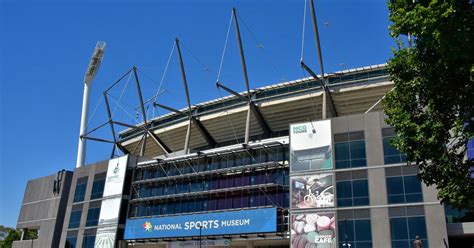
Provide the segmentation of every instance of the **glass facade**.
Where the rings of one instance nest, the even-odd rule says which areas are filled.
[[[406,162],[406,155],[400,152],[390,144],[391,140],[396,136],[396,132],[394,128],[384,128],[386,129],[382,129],[383,145],[384,155],[384,163],[387,164],[391,164],[402,163]]]
[[[86,225],[87,227],[92,226],[96,226],[98,223],[100,211],[100,205],[99,207],[95,207],[89,208],[87,218]]]
[[[65,244],[65,248],[76,248],[77,238],[77,236],[67,236]]]
[[[73,200],[74,203],[84,201],[86,189],[87,187],[87,182],[88,178],[86,177],[81,177],[83,178],[79,178],[77,181],[76,187]]]
[[[345,243],[350,244],[352,248],[372,248],[372,243],[371,226],[370,219],[359,219],[355,220],[338,220],[338,232],[339,248],[347,248],[348,246],[344,246]],[[347,234],[347,239],[345,238]]]
[[[404,217],[396,217],[390,218],[390,227],[391,231],[392,247],[397,248],[409,248],[413,247],[412,244],[418,234],[423,243],[423,248],[428,247],[427,234],[426,230],[425,217],[423,216],[406,216]]]
[[[96,236],[94,235],[85,235],[83,239],[82,248],[94,248]]]
[[[446,220],[447,223],[455,223],[470,222],[474,222],[474,207],[471,209],[457,209],[450,206],[445,206],[445,210]]]
[[[77,228],[79,227],[82,213],[82,209],[74,209],[76,210],[72,210],[71,213],[68,228]]]
[[[337,193],[337,206],[339,207],[354,206],[369,205],[368,183],[367,179],[358,180],[342,181],[336,183]]]
[[[367,175],[367,170],[355,170],[357,171],[336,172],[336,196],[337,206],[340,207],[358,206],[369,205],[369,193]]]
[[[269,145],[241,151],[224,152],[203,157],[198,157],[182,161],[175,160],[142,168],[136,167],[133,186],[129,217],[139,217],[202,212],[219,210],[236,209],[265,206],[274,206],[287,208],[289,204],[289,175],[287,158],[288,152],[288,146],[274,143]]]
[[[362,209],[358,210],[344,210],[338,211],[337,224],[338,235],[338,239],[339,247],[344,248],[350,247],[355,248],[367,248],[372,247],[372,229],[370,219],[370,210],[366,209]]]
[[[102,173],[97,175],[94,177],[93,187],[92,185],[91,199],[93,199],[102,198],[105,184],[105,181],[106,173]]]
[[[418,179],[416,175],[412,175],[408,176],[386,177],[388,204],[398,203],[403,203],[422,202],[423,200],[421,184],[420,180]]]
[[[336,169],[350,168],[357,167],[363,167],[367,165],[366,159],[365,138],[363,131],[354,132],[338,134],[334,134],[335,164]]]

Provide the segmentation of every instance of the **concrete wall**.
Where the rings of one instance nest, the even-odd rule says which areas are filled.
[[[412,206],[420,209],[424,211],[428,240],[430,247],[444,247],[443,243],[443,239],[447,239],[446,225],[444,211],[444,207],[439,202],[436,196],[437,192],[435,188],[429,187],[422,183],[423,202],[408,204],[388,204],[387,199],[387,192],[385,168],[394,167],[401,167],[405,168],[406,164],[384,165],[384,159],[383,148],[382,129],[389,127],[384,121],[385,117],[383,112],[369,112],[371,113],[339,117],[332,119],[332,130],[334,134],[358,131],[364,131],[367,162],[367,168],[355,168],[352,170],[366,170],[369,186],[369,190],[370,206],[366,206],[370,211],[373,247],[391,247],[391,234],[389,217],[389,210],[395,207]]]
[[[64,247],[66,241],[68,229],[69,222],[72,209],[81,208],[82,210],[80,225],[78,229],[73,229],[77,231],[77,240],[76,247],[82,247],[82,238],[84,234],[85,225],[87,218],[87,214],[91,200],[90,198],[92,190],[92,186],[94,181],[94,176],[107,171],[108,164],[108,160],[107,160],[81,167],[76,169],[72,178],[71,188],[69,196],[67,201],[67,205],[65,209],[66,215],[65,213],[64,223],[61,234],[61,238],[60,242],[59,247]],[[84,201],[79,203],[73,203],[74,196],[78,179],[83,177],[87,177],[87,184]]]
[[[61,183],[59,194],[53,192],[54,182],[59,174],[55,174],[41,178],[29,181],[26,188],[22,205],[18,219],[17,228],[24,229],[34,229],[38,230],[38,239],[33,242],[30,240],[28,241],[16,242],[13,247],[22,247],[25,245],[30,245],[27,247],[58,247],[64,216],[64,212],[71,183],[72,172],[68,171],[64,171]]]

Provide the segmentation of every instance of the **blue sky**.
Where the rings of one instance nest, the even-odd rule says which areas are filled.
[[[219,97],[215,83],[224,45],[232,6],[236,7],[242,20],[240,24],[248,68],[250,83],[252,88],[305,77],[299,65],[301,52],[304,0],[223,1],[219,0],[189,1],[180,0],[142,1],[23,1],[3,0],[0,4],[0,197],[0,224],[15,227],[27,180],[52,174],[61,169],[73,170],[75,166],[83,88],[82,79],[96,41],[102,40],[107,42],[105,57],[101,68],[92,87],[90,113],[96,109],[88,127],[94,127],[105,121],[106,114],[101,95],[105,88],[133,65],[139,68],[145,98],[155,95],[162,77],[164,93],[158,99],[161,103],[178,108],[186,107],[176,54],[172,56],[167,74],[163,74],[175,37],[180,37],[192,103],[197,103]],[[395,44],[388,34],[388,11],[384,0],[316,0],[316,7],[326,72],[383,63],[391,56],[391,49]],[[245,90],[234,30],[232,26],[220,77],[221,81],[238,91]],[[310,18],[308,12],[304,46],[304,59],[315,71],[319,72]],[[133,108],[137,103],[130,84],[126,88],[120,107],[114,107],[118,116],[133,123]],[[87,163],[106,159],[110,156],[111,146],[88,142]],[[112,92],[119,99],[125,82]],[[98,137],[110,135],[107,130],[97,132]]]

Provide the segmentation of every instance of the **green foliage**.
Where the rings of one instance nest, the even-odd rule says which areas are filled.
[[[13,241],[20,240],[21,238],[21,230],[19,229],[16,230],[8,227],[0,226],[0,230],[9,232],[7,237],[6,237],[4,241],[0,241],[0,248],[11,248],[13,243]],[[25,233],[23,238],[24,240],[28,240],[37,239],[38,237],[38,231],[34,229],[24,229]]]
[[[2,247],[3,248],[11,248],[12,246],[13,241],[18,240],[20,240],[21,236],[21,235],[20,231],[14,230],[10,230],[8,235],[4,241]]]
[[[391,25],[390,27],[391,35],[398,40],[399,49],[394,52],[394,57],[388,61],[389,71],[395,86],[387,95],[384,101],[385,112],[388,117],[387,122],[396,128],[398,135],[392,144],[398,149],[407,154],[408,161],[418,164],[420,168],[419,177],[428,185],[436,185],[439,191],[438,196],[442,202],[460,208],[474,206],[474,180],[469,177],[470,166],[474,166],[474,161],[466,159],[466,143],[474,134],[474,7],[474,1],[464,0],[392,0],[389,4]],[[414,47],[403,47],[402,37],[409,34],[413,37]]]

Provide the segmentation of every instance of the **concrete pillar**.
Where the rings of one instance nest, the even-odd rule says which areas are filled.
[[[252,241],[247,241],[246,246],[246,248],[253,248],[254,246]]]
[[[372,237],[373,247],[380,247],[391,248],[391,240],[389,219],[388,208],[373,208],[369,211],[371,211],[371,217]]]

